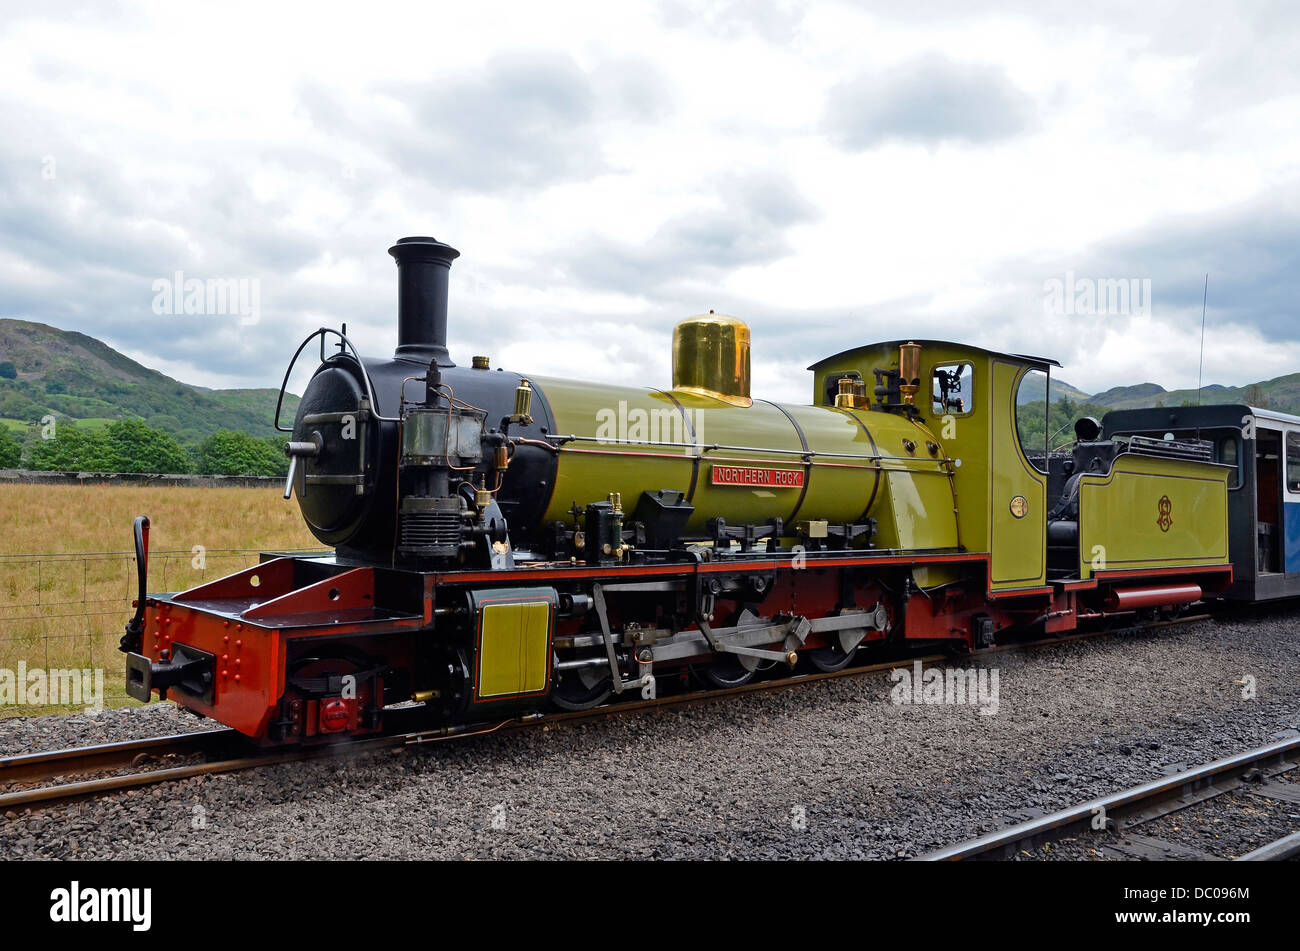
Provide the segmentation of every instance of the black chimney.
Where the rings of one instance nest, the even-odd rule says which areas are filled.
[[[449,271],[451,262],[460,255],[457,250],[431,237],[404,237],[387,251],[395,258],[399,272],[398,303],[398,344],[395,356],[418,360],[422,362],[435,361],[440,366],[454,366],[447,351],[446,338]]]

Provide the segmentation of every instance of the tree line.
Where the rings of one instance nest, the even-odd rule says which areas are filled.
[[[1099,420],[1114,407],[1084,402],[1076,402],[1063,395],[1052,403],[1050,418],[1051,434],[1045,433],[1048,423],[1046,402],[1040,399],[1018,405],[1016,409],[1017,423],[1021,444],[1026,452],[1041,452],[1046,444],[1045,435],[1050,435],[1050,449],[1056,450],[1073,443],[1073,424],[1082,417],[1092,417]],[[1253,406],[1268,408],[1268,400],[1256,386],[1251,388],[1257,392],[1247,398]],[[1193,400],[1184,399],[1178,404],[1184,408],[1196,405]],[[1166,406],[1164,398],[1157,398],[1150,405],[1154,407]]]
[[[1021,445],[1026,452],[1042,452],[1050,435],[1050,448],[1054,450],[1073,441],[1073,425],[1079,418],[1090,416],[1099,420],[1109,411],[1109,407],[1087,403],[1077,403],[1063,395],[1052,404],[1050,418],[1051,433],[1047,433],[1048,419],[1046,400],[1040,399],[1020,404],[1015,408]]]
[[[240,431],[219,430],[194,444],[183,445],[167,431],[152,427],[138,419],[122,419],[97,428],[81,427],[71,420],[57,420],[51,423],[30,425],[25,433],[0,426],[0,468],[100,472],[258,476],[284,476],[289,463],[283,450],[287,437],[259,438]]]

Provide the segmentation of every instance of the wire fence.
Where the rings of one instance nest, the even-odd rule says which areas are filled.
[[[0,555],[0,669],[15,670],[20,662],[30,669],[104,669],[106,676],[125,673],[124,656],[117,647],[138,592],[135,552],[94,552],[69,554],[25,553]],[[181,551],[151,551],[148,560],[148,588],[151,593],[180,591],[257,564],[263,552],[253,549],[198,549]],[[321,553],[316,549],[299,549],[276,554]]]

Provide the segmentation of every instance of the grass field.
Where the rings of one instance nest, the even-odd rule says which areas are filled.
[[[103,428],[119,420],[108,417],[89,417],[87,418],[80,418],[73,421],[77,427],[90,431],[95,431]],[[16,435],[22,437],[33,425],[31,421],[11,418],[0,418],[0,424],[9,429]]]
[[[284,501],[278,489],[115,486],[48,486],[0,485],[0,670],[16,670],[20,660],[30,668],[104,668],[107,705],[127,703],[122,687],[123,660],[116,648],[136,590],[131,524],[136,515],[151,517],[149,590],[153,592],[181,590],[256,563],[258,550],[320,549],[303,524],[296,502]],[[0,716],[51,712],[30,707],[0,706]]]

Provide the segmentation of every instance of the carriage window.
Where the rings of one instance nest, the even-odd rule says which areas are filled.
[[[932,413],[936,416],[969,414],[973,409],[973,366],[967,362],[935,366],[932,373]]]
[[[1239,444],[1236,436],[1228,436],[1219,440],[1218,446],[1217,461],[1222,464],[1232,467],[1232,471],[1229,475],[1228,482],[1228,487],[1234,489],[1240,487],[1239,450]]]
[[[1286,484],[1288,492],[1300,493],[1300,431],[1288,431],[1286,438]]]

